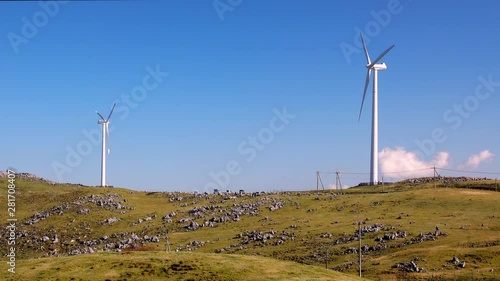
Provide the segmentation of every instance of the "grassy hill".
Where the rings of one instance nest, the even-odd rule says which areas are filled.
[[[348,275],[314,266],[309,266],[263,257],[223,254],[225,255],[189,252],[169,252],[141,252],[102,253],[69,257],[47,258],[32,260],[24,260],[19,263],[20,270],[11,280],[107,280],[209,280],[218,281],[241,280],[310,280],[324,281],[328,280],[351,281],[367,280],[357,277]]]
[[[358,216],[362,227],[362,261],[363,277],[374,280],[500,280],[500,193],[495,191],[495,181],[451,182],[443,179],[434,187],[434,183],[405,183],[374,187],[359,187],[341,191],[324,191],[210,195],[169,192],[141,192],[118,188],[87,187],[74,185],[53,185],[39,181],[17,180],[16,198],[16,251],[18,280],[67,280],[71,276],[79,280],[89,280],[96,276],[103,280],[151,280],[168,277],[172,280],[262,280],[300,280],[355,280],[358,269]],[[1,198],[7,198],[7,180],[0,177]],[[14,276],[8,272],[4,257],[0,271],[0,278]],[[0,213],[0,220],[6,227],[7,213],[6,209]],[[0,235],[7,239],[9,232],[3,226]],[[7,243],[1,243],[0,251],[8,253]],[[167,232],[170,252],[165,252]],[[342,275],[332,270],[340,271],[348,275]],[[454,256],[460,261],[452,263]],[[460,266],[465,260],[465,268]]]

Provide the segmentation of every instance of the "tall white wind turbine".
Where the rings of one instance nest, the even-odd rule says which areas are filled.
[[[370,184],[374,185],[378,184],[378,71],[387,69],[386,63],[377,63],[395,46],[393,45],[387,49],[372,62],[371,61],[362,35],[360,35],[362,42],[367,61],[367,72],[362,101],[359,114],[358,121],[359,122],[361,115],[366,94],[372,70],[374,74],[373,77],[373,93],[372,116],[371,152],[370,180]]]
[[[104,187],[106,186],[106,147],[108,151],[108,155],[110,153],[109,144],[109,120],[112,114],[116,104],[116,102],[113,106],[111,111],[107,119],[104,118],[100,113],[96,111],[97,115],[101,118],[97,123],[102,125],[102,146],[101,167],[101,186]]]

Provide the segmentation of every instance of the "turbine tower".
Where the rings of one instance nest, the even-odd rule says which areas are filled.
[[[366,94],[372,70],[374,74],[373,77],[373,92],[372,115],[372,123],[371,146],[371,155],[370,178],[370,184],[374,185],[378,184],[378,71],[387,69],[385,62],[377,63],[395,46],[393,45],[387,49],[372,62],[368,53],[365,42],[363,38],[362,34],[360,34],[361,39],[366,57],[367,61],[367,73],[364,87],[364,91],[359,114],[358,121],[359,122],[361,115]]]
[[[101,186],[104,187],[106,186],[106,147],[108,150],[108,154],[110,153],[109,144],[109,126],[108,128],[109,120],[115,107],[116,103],[113,106],[111,111],[107,119],[104,118],[100,113],[96,111],[96,113],[101,119],[97,123],[102,125],[102,146],[101,167]]]

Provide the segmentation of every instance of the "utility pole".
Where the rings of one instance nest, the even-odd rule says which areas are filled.
[[[326,269],[328,269],[328,260],[329,256],[328,247],[326,249]]]
[[[317,182],[317,191],[319,191],[319,171],[316,172]]]
[[[339,186],[342,191],[342,186],[340,176],[340,174],[337,170],[336,173],[336,189],[339,189]]]
[[[495,191],[497,191],[497,178],[495,178]]]
[[[435,166],[433,167],[434,173],[434,188],[436,188],[436,176],[437,172],[436,171],[436,167]]]
[[[166,251],[169,252],[170,252],[170,247],[169,243],[168,230],[165,236],[166,242]]]
[[[362,261],[361,244],[361,230],[360,225],[361,225],[359,217],[359,214],[358,217],[358,225],[359,241],[359,275],[361,278],[362,274]]]
[[[324,186],[321,178],[320,173],[321,172],[317,171],[317,189],[319,192],[319,186],[318,184],[320,183],[322,187],[322,188],[324,192]]]

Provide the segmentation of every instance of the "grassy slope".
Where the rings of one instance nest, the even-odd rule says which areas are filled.
[[[344,274],[314,266],[309,266],[268,258],[239,255],[225,255],[189,252],[125,252],[121,253],[102,253],[70,257],[50,258],[20,261],[18,273],[10,280],[48,280],[52,279],[67,280],[202,280],[224,281],[237,280],[327,280],[349,281],[366,280],[361,278]]]
[[[295,239],[279,246],[248,244],[243,247],[234,247],[225,252],[246,255],[235,259],[255,258],[252,254],[315,265],[324,265],[325,246],[330,248],[329,263],[331,267],[357,261],[357,254],[342,254],[349,247],[357,247],[357,242],[335,245],[334,241],[344,234],[352,235],[357,228],[355,224],[359,215],[362,220],[370,218],[365,224],[381,223],[409,233],[409,239],[421,233],[433,232],[436,225],[449,235],[436,240],[398,248],[391,248],[363,255],[365,276],[375,279],[393,279],[401,275],[392,265],[418,257],[418,265],[426,269],[425,273],[403,275],[406,277],[428,277],[437,276],[454,278],[462,276],[466,279],[472,275],[493,277],[500,269],[500,214],[499,205],[500,192],[455,188],[433,188],[433,184],[422,185],[386,186],[381,194],[382,187],[371,187],[355,188],[335,197],[333,192],[290,193],[264,196],[278,199],[286,203],[283,208],[273,212],[266,208],[269,204],[262,205],[258,216],[242,215],[240,221],[223,223],[216,227],[187,232],[181,228],[187,223],[176,223],[181,217],[190,217],[186,212],[196,206],[218,205],[224,208],[239,202],[254,202],[262,198],[241,197],[224,201],[221,196],[213,196],[209,199],[199,199],[187,194],[181,194],[183,201],[169,202],[171,194],[138,192],[117,188],[99,188],[72,186],[51,186],[38,182],[18,181],[16,217],[24,221],[35,213],[72,201],[82,195],[116,193],[123,195],[126,206],[133,206],[135,210],[128,210],[123,214],[116,210],[105,210],[94,205],[86,205],[92,212],[88,215],[76,215],[76,209],[66,210],[62,216],[52,216],[34,225],[21,227],[25,230],[46,233],[57,232],[62,242],[79,237],[89,239],[120,232],[154,235],[170,230],[170,242],[173,248],[185,245],[194,240],[208,242],[195,253],[213,253],[223,248],[240,242],[236,235],[246,230],[271,230],[295,232]],[[44,267],[54,269],[55,263],[63,261],[70,263],[94,258],[98,259],[99,255],[85,255],[58,259],[19,261],[19,272],[26,270],[25,264],[40,263],[50,263]],[[452,266],[444,266],[454,255],[468,262],[466,269],[457,269]],[[17,254],[19,258],[40,257],[45,254],[21,247]],[[388,232],[370,233],[363,237],[363,245],[376,245],[374,238]],[[165,224],[160,218],[171,211],[179,213],[173,223]],[[116,217],[122,220],[110,226],[102,226],[98,222],[111,217]],[[134,226],[131,223],[155,213],[159,218]],[[150,243],[151,250],[164,250],[164,238],[158,243]],[[345,271],[356,275],[357,264]],[[0,276],[5,275],[7,266],[2,262]],[[321,233],[331,233],[333,238],[320,238]],[[210,255],[224,260],[233,256],[219,255]],[[131,257],[139,259],[143,253],[127,256],[126,262]],[[0,212],[0,221],[6,221],[6,212]],[[394,246],[406,239],[400,239],[387,244]],[[6,198],[6,189],[1,188],[1,198]],[[5,179],[0,179],[0,186],[7,186]],[[120,259],[121,255],[101,254]],[[196,220],[199,224],[212,216]],[[291,277],[282,277],[274,280],[287,280]],[[2,252],[6,252],[5,245],[0,245]],[[176,255],[170,255],[168,259],[175,259]],[[198,254],[193,257],[203,260]],[[248,276],[245,272],[237,276]],[[151,255],[165,255],[160,252]],[[263,264],[272,265],[266,260]]]

